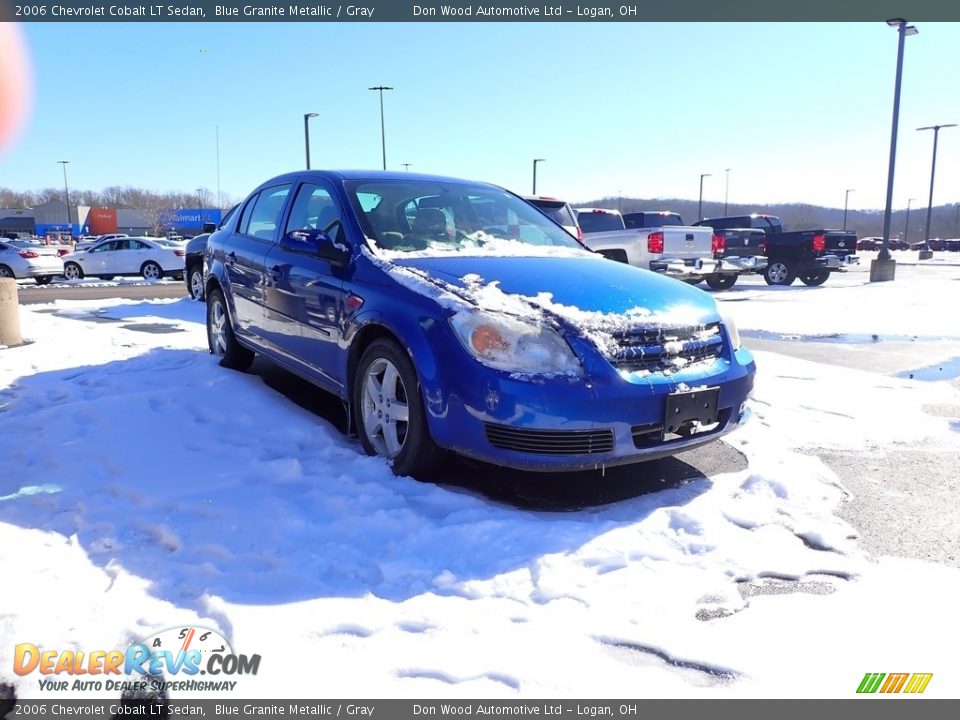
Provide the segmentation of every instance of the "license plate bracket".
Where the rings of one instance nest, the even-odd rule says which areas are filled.
[[[669,394],[666,398],[666,403],[663,427],[664,437],[679,434],[694,434],[700,430],[717,424],[719,419],[718,409],[719,387],[680,391]]]

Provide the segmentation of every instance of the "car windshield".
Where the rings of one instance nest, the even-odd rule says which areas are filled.
[[[423,180],[394,180],[378,179],[347,182],[346,186],[365,233],[379,249],[403,253],[483,250],[484,254],[501,250],[508,254],[516,254],[528,246],[583,249],[567,232],[550,221],[525,201],[497,187],[464,183]]]
[[[170,239],[160,239],[158,240],[154,240],[155,243],[163,247],[172,248],[180,248],[180,243]]]

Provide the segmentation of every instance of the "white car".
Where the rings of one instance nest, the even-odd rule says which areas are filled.
[[[69,280],[81,279],[87,275],[108,279],[119,275],[140,275],[149,280],[157,280],[166,275],[182,278],[184,272],[185,252],[181,246],[164,238],[150,237],[123,237],[103,241],[85,250],[73,252],[63,257],[63,275]]]
[[[47,284],[56,276],[64,273],[64,264],[55,247],[41,245],[30,241],[0,239],[0,277],[19,279],[28,278],[34,278],[37,284]]]
[[[81,237],[76,243],[74,250],[77,251],[88,249],[99,242],[129,236],[125,233],[110,233],[108,234],[104,234],[94,237]]]

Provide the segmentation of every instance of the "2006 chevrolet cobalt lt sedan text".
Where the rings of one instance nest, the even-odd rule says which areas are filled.
[[[257,188],[222,228],[210,236],[204,260],[209,347],[227,368],[246,369],[257,352],[342,398],[366,451],[389,459],[396,474],[426,474],[450,451],[508,467],[532,470],[574,470],[640,461],[679,452],[714,440],[740,423],[756,370],[753,358],[711,296],[684,283],[593,254],[540,211],[509,191],[486,184],[410,173],[306,171],[276,177]]]

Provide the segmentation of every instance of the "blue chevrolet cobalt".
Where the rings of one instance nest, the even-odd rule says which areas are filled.
[[[210,236],[204,260],[209,348],[226,368],[247,369],[257,352],[341,398],[366,452],[386,458],[398,475],[427,475],[451,452],[512,468],[542,471],[580,470],[636,462],[677,453],[715,440],[741,423],[756,368],[733,323],[708,294],[678,281],[596,255],[524,199],[493,185],[434,176],[368,171],[305,171],[276,177],[257,188],[223,227]]]

